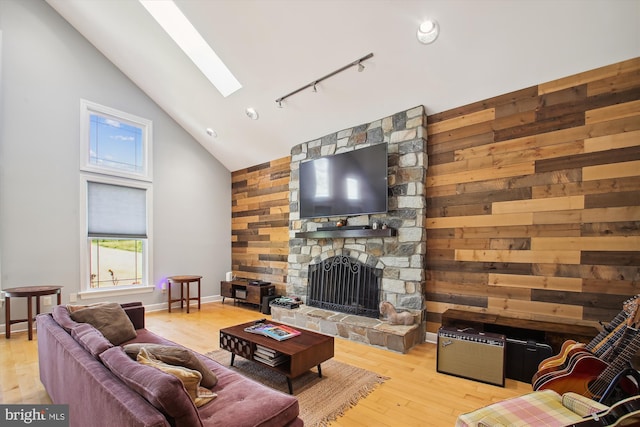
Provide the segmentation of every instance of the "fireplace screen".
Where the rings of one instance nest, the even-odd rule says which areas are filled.
[[[309,266],[309,293],[307,299],[307,305],[329,310],[375,318],[379,318],[380,288],[382,270],[368,266],[356,260],[346,256],[336,256],[325,260],[320,263]]]

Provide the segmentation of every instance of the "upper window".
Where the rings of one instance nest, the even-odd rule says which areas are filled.
[[[152,130],[151,121],[85,100],[81,100],[81,169],[85,171],[97,172],[115,176],[151,181],[151,146]]]

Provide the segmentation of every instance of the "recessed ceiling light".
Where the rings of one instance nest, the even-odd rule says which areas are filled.
[[[248,117],[253,120],[257,120],[259,117],[258,113],[254,108],[250,107],[248,108],[246,108],[245,112]]]
[[[417,37],[420,42],[424,44],[429,44],[434,42],[437,38],[439,34],[439,27],[438,22],[432,19],[428,19],[421,23],[417,32]]]
[[[173,1],[138,0],[152,16],[219,91],[225,98],[242,87],[240,83],[179,9]]]

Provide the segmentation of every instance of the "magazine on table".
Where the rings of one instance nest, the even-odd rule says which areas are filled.
[[[285,325],[277,325],[266,323],[258,323],[248,327],[244,330],[248,332],[262,335],[281,341],[294,337],[301,334],[301,332]]]

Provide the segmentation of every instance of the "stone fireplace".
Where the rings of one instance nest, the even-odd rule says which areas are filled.
[[[307,303],[299,310],[276,309],[271,311],[276,320],[398,351],[405,352],[413,345],[424,341],[426,326],[424,301],[426,240],[425,225],[425,196],[427,157],[426,150],[426,116],[424,107],[419,106],[370,123],[343,130],[293,147],[291,156],[289,248],[287,294],[300,296]],[[363,215],[348,218],[348,226],[363,226],[362,230],[353,230],[332,232],[322,231],[322,227],[333,226],[342,218],[300,219],[298,206],[299,166],[302,161],[340,153],[379,143],[386,143],[388,152],[388,210],[386,214]],[[350,285],[351,275],[342,285],[340,276],[354,265],[365,266],[373,272],[368,284],[375,282],[377,294],[369,295],[367,302],[352,297],[344,298],[335,306],[317,303],[318,289],[310,287],[310,281],[318,279],[319,271],[334,262],[340,264],[338,271],[325,276],[332,291],[342,295],[351,291],[360,292],[356,285]],[[413,326],[393,326],[378,319],[377,308],[381,301],[389,301],[400,311],[411,311],[417,320]],[[375,222],[385,225],[384,230],[364,229]],[[363,311],[360,306],[367,306],[367,314],[358,311]]]

